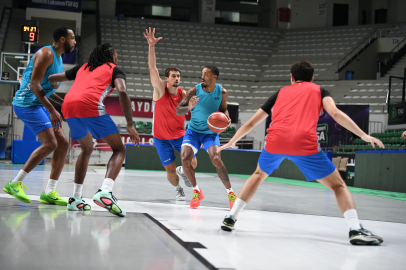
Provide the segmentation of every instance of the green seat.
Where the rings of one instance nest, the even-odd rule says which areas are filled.
[[[144,129],[145,127],[144,133],[148,134],[152,134],[152,122],[145,122],[144,125]]]
[[[135,129],[136,129],[138,133],[143,133],[145,129],[144,124],[144,122],[140,121],[136,122],[135,123]]]

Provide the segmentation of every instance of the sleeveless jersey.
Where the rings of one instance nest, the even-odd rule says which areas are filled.
[[[272,123],[267,129],[268,134],[265,139],[265,150],[270,153],[277,154],[282,154],[300,156],[312,155],[318,153],[321,149],[318,143],[318,139],[316,131],[319,116],[323,108],[322,103],[322,92],[320,86],[313,83],[305,82],[301,82],[281,88],[278,94],[275,102],[272,108]],[[269,110],[265,109],[266,113]]]
[[[112,86],[112,77],[115,64],[110,63],[111,67],[107,64],[98,67],[92,71],[89,71],[89,67],[85,70],[86,63],[81,66],[76,75],[73,85],[65,97],[62,107],[62,112],[65,118],[82,117],[95,117],[107,114],[103,101],[114,89]]]
[[[34,55],[31,59],[28,65],[23,74],[22,81],[20,88],[16,93],[12,104],[16,106],[23,107],[29,107],[33,106],[42,105],[40,101],[36,97],[30,86],[33,67],[33,63]],[[48,67],[46,71],[43,79],[41,83],[41,86],[47,98],[53,93],[57,90],[52,87],[48,80],[48,77],[53,74],[59,73],[63,71],[62,57],[58,57],[53,47],[51,46],[46,46],[42,48],[48,48],[52,50],[54,56],[54,60],[52,64]]]
[[[176,109],[179,104],[183,99],[182,92],[183,94],[183,89],[179,88],[175,97],[169,91],[166,84],[165,87],[165,94],[161,98],[156,101],[153,101],[155,105],[153,117],[153,124],[152,135],[156,138],[163,140],[170,140],[177,139],[185,135],[184,127],[185,121],[185,115],[180,116],[176,115]]]
[[[192,114],[191,115],[191,119],[189,123],[188,128],[195,132],[207,134],[215,134],[208,128],[207,121],[208,117],[214,112],[218,112],[222,99],[222,86],[217,83],[213,92],[209,93],[203,90],[202,85],[198,84],[196,87],[196,95],[199,99],[195,107],[191,110]]]

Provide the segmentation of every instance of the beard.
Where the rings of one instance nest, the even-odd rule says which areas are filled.
[[[70,44],[69,43],[65,43],[64,49],[65,49],[64,53],[66,54],[70,54],[72,52],[72,48],[75,46],[70,46]]]

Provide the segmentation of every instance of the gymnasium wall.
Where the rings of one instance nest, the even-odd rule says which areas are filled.
[[[354,184],[355,187],[388,191],[399,192],[406,192],[406,183],[405,179],[406,171],[406,167],[404,166],[406,158],[406,151],[360,151],[356,153],[355,179]]]
[[[345,80],[347,70],[348,71],[353,71],[354,75],[353,80],[377,80],[378,60],[377,50],[378,48],[378,43],[379,42],[375,41],[368,47],[353,61],[339,73],[339,80]]]

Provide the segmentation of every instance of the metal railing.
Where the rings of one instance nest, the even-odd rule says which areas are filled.
[[[367,37],[363,40],[352,50],[340,60],[337,64],[337,73],[351,60],[361,52],[365,49],[365,47],[372,43],[372,42],[378,38],[384,37],[401,36],[405,35],[406,37],[406,27],[394,27],[396,28],[391,28],[377,29],[373,32]],[[395,30],[400,30],[400,34],[398,31]],[[402,42],[404,41],[403,39]]]
[[[406,37],[404,38],[403,38],[395,48],[394,47],[390,53],[391,55],[391,59],[393,59],[395,55],[396,56],[399,52],[399,50],[403,48],[404,45],[405,47],[406,43]]]
[[[352,50],[340,60],[337,64],[337,72],[336,70],[337,74],[343,66],[344,67],[348,61],[349,61],[354,57],[358,55],[361,51],[365,49],[366,45],[367,46],[377,38],[378,36],[378,30],[376,30],[373,32],[367,37],[363,40]],[[381,35],[381,31],[380,33],[379,35]]]

